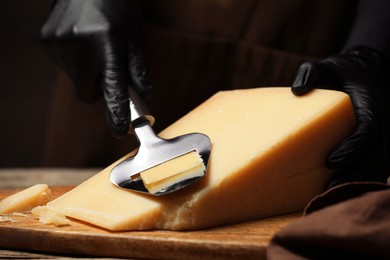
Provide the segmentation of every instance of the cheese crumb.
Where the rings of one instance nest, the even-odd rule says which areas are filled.
[[[57,211],[50,210],[50,207],[43,206],[39,206],[33,209],[32,209],[31,213],[36,216],[39,217],[39,221],[44,224],[52,224],[58,227],[63,226],[70,225],[71,221],[67,219],[65,215],[60,213]]]
[[[10,216],[6,215],[4,216],[0,216],[0,223],[7,222],[14,222],[14,221]]]

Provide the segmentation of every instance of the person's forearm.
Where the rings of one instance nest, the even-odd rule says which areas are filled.
[[[361,0],[357,12],[356,20],[354,24],[350,35],[344,47],[346,50],[357,46],[366,46],[377,50],[383,53],[390,59],[390,0]]]

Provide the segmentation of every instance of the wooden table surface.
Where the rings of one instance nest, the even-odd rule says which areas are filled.
[[[234,254],[247,251],[248,255],[255,259],[265,259],[265,253],[267,245],[273,234],[281,228],[299,217],[299,213],[286,216],[276,217],[208,230],[200,231],[195,231],[191,233],[167,231],[148,231],[138,235],[139,232],[119,234],[103,234],[110,239],[106,241],[116,245],[116,239],[130,239],[134,242],[139,243],[140,246],[144,245],[143,239],[148,239],[153,242],[156,248],[160,248],[161,251],[168,251],[168,257],[174,255],[169,255],[169,251],[176,250],[174,259],[181,259],[180,254],[188,259],[189,254],[196,246],[196,252],[192,259],[218,259],[225,259],[228,253],[224,253],[216,254],[220,249],[230,251]],[[38,183],[44,183],[54,187],[69,187],[77,185],[90,177],[100,171],[100,169],[0,169],[0,192],[0,199],[10,191],[26,188]],[[27,232],[30,235],[36,235],[37,239],[45,239],[50,228],[35,223],[28,219],[22,220],[14,225],[10,224],[6,224],[0,225],[0,231],[13,238],[12,232],[20,232],[21,236]],[[0,258],[13,259],[35,259],[39,258],[46,259],[58,258],[65,259],[64,255],[59,254],[65,252],[51,251],[55,253],[43,253],[40,251],[28,252],[23,249],[17,249],[1,248],[0,244]],[[103,231],[92,228],[76,225],[76,231],[87,234],[91,231],[92,237],[85,237],[93,243],[99,237]],[[72,232],[75,230],[65,228],[62,232],[66,233],[65,237],[61,235],[58,239],[63,239],[62,243],[70,243],[68,247],[75,244],[68,236],[73,236]],[[108,253],[98,256],[100,260],[110,256],[110,247],[101,250],[107,250]],[[217,243],[225,236],[231,239],[230,244],[226,241],[222,241],[220,245]],[[148,253],[138,252],[140,257],[149,257]],[[31,224],[31,230],[26,229],[26,223]],[[76,256],[69,255],[65,253],[66,258],[73,258]],[[204,240],[211,244],[204,246]],[[43,249],[39,244],[35,248]],[[13,243],[18,243],[17,237]],[[113,257],[119,257],[114,252]],[[83,253],[82,249],[76,252]],[[81,254],[84,259],[86,255]],[[211,251],[214,256],[210,255]]]
[[[100,171],[100,169],[83,169],[61,168],[4,168],[0,170],[0,190],[23,189],[38,183],[45,183],[51,186],[72,186],[77,185]],[[12,250],[7,250],[0,248],[0,259],[55,259],[59,257],[58,255],[50,254],[45,254],[33,252],[28,252]]]

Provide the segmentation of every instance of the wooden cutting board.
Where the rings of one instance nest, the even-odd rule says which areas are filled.
[[[30,214],[23,216],[10,215],[12,222],[0,222],[0,249],[24,250],[57,254],[63,254],[80,256],[113,257],[159,259],[265,259],[267,245],[274,233],[287,224],[298,218],[300,214],[275,217],[205,230],[193,231],[144,231],[112,232],[73,220],[71,226],[58,227],[42,224]],[[52,191],[55,196],[61,195],[73,187],[51,187]],[[0,190],[0,199],[12,194],[18,190]]]

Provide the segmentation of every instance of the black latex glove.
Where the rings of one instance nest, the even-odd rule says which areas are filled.
[[[103,94],[105,100],[108,123],[113,134],[118,137],[126,135],[129,127],[130,115],[128,104],[128,89],[129,85],[142,95],[149,93],[152,86],[148,83],[145,62],[140,42],[140,31],[141,25],[137,2],[132,0],[58,0],[54,2],[51,14],[41,30],[41,39],[52,57],[67,73],[74,84],[79,99],[85,102],[93,102]]]
[[[351,98],[356,116],[357,124],[356,130],[333,150],[325,161],[328,168],[338,170],[329,185],[331,186],[351,181],[385,181],[389,174],[386,170],[388,157],[388,124],[389,118],[387,104],[390,100],[388,98],[389,85],[388,76],[390,71],[388,61],[383,55],[372,49],[361,47],[348,50],[316,63],[306,63],[302,64],[292,85],[292,92],[296,95],[302,95],[317,87],[338,90],[347,93]]]

